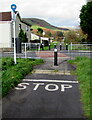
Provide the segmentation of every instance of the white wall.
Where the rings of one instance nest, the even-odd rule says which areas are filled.
[[[0,21],[0,48],[11,48],[13,35],[13,25],[12,21]],[[27,25],[21,22],[18,16],[16,16],[16,20],[15,24],[16,28],[15,27],[16,31],[16,35],[15,33],[16,39],[18,36],[20,31],[19,26],[20,23],[21,25],[21,27],[24,31],[25,32],[27,33],[28,41],[32,40],[31,39],[30,25],[29,27],[28,25],[29,30],[27,32],[26,27]]]
[[[45,40],[49,41],[49,38],[45,37],[41,37],[41,40]]]
[[[9,21],[5,22],[0,22],[0,48],[10,48],[11,46],[12,37],[11,34],[11,22],[7,22]]]

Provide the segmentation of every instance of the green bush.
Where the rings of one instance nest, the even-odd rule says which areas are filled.
[[[12,58],[8,58],[7,56],[7,58],[3,58],[2,61],[2,70],[7,70],[9,67],[14,65],[14,62]]]
[[[17,59],[17,63],[15,66],[12,58],[3,58],[2,61],[2,69],[3,67],[2,72],[2,95],[3,97],[8,94],[9,91],[16,86],[19,82],[20,84],[20,82],[24,77],[26,75],[31,71],[33,70],[33,66],[36,65],[43,63],[43,60],[39,59],[20,59],[22,58]]]

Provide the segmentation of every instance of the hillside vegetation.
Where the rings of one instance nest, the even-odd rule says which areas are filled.
[[[30,28],[37,29],[39,27],[43,29],[44,30],[48,29],[54,31],[62,31],[60,30],[68,31],[70,29],[66,28],[61,28],[54,26],[50,24],[44,20],[35,18],[23,18],[23,21],[28,23],[32,25],[32,27]]]

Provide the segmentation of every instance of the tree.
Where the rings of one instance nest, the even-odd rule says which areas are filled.
[[[29,41],[28,40],[26,32],[25,31],[24,37],[24,41],[25,43]]]
[[[41,28],[37,28],[38,31],[36,32],[39,33],[41,36],[43,32],[43,29]]]
[[[88,42],[87,41],[87,34],[83,34],[85,33],[80,29],[79,28],[76,32],[77,36],[75,37],[77,37],[77,41],[80,43]]]
[[[90,2],[89,2],[85,5],[82,7],[80,15],[80,26],[83,31],[88,34],[88,38],[91,43],[92,35],[92,1]]]
[[[18,36],[21,40],[21,42],[23,42],[24,36],[24,31],[21,29]]]
[[[21,40],[21,42],[28,42],[28,39],[25,31],[25,34],[24,31],[21,29],[18,36]]]
[[[57,33],[56,33],[58,37],[63,37],[63,32],[57,31]]]
[[[77,36],[75,31],[71,31],[67,32],[64,34],[65,38],[64,42],[70,44],[71,42],[76,43],[77,43],[76,38]]]
[[[59,31],[58,30],[55,34],[55,39],[59,41],[62,41],[63,36],[63,32]]]
[[[49,39],[51,36],[52,38],[52,33],[50,31],[48,34]]]
[[[52,33],[50,31],[46,31],[45,34],[45,36],[49,38],[52,37]]]
[[[87,38],[87,35],[83,33],[81,29],[76,30],[78,29],[67,32],[64,34],[65,38],[65,41],[63,42],[68,43],[70,44],[71,42],[74,43],[81,43],[86,42]]]

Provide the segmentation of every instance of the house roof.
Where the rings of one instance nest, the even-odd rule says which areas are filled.
[[[11,12],[0,12],[0,21],[11,21],[12,17]]]
[[[17,15],[21,22],[31,27],[32,25],[29,23],[23,20],[20,16],[19,12],[17,11],[15,11],[15,15],[17,12]]]
[[[0,21],[11,21],[12,19],[12,17],[11,12],[0,12]],[[20,16],[19,12],[17,11],[15,11],[15,15],[17,12],[17,15],[22,23],[23,23],[29,26],[33,26],[31,24],[23,20]]]

